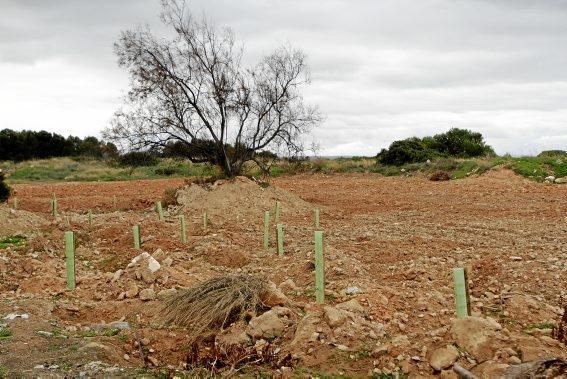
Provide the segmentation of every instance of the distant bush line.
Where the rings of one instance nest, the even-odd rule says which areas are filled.
[[[114,157],[118,155],[118,151],[115,145],[99,140],[95,137],[87,137],[83,139],[78,137],[70,136],[66,138],[58,134],[45,131],[32,131],[26,130],[20,131],[16,131],[9,129],[0,130],[0,161],[12,161],[17,162],[34,159],[42,159],[58,157],[86,156],[96,158],[103,158]]]
[[[448,132],[422,138],[414,137],[396,141],[391,144],[388,149],[383,149],[377,156],[378,162],[382,164],[399,166],[410,163],[418,163],[425,162],[434,158],[446,157],[463,158],[470,158],[486,156],[495,156],[494,150],[484,142],[484,139],[481,133],[471,131],[466,129],[452,128]]]

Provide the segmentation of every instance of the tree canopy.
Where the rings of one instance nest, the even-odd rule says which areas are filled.
[[[288,155],[297,155],[302,151],[301,136],[319,123],[321,117],[316,107],[305,104],[302,95],[302,88],[309,83],[308,68],[304,52],[289,46],[282,46],[263,58],[256,65],[246,66],[242,63],[243,49],[237,42],[231,29],[217,29],[205,18],[199,21],[192,17],[183,0],[164,0],[161,18],[173,33],[170,38],[154,35],[148,28],[123,31],[115,47],[120,65],[128,70],[131,80],[131,87],[122,109],[118,111],[111,126],[105,131],[104,136],[118,142],[128,149],[143,150],[158,147],[171,147],[174,141],[189,146],[202,145],[207,153],[188,155],[190,159],[199,160],[204,158],[220,166],[226,175],[233,176],[240,173],[245,162],[253,160],[260,164],[256,157],[257,151],[268,150]]]

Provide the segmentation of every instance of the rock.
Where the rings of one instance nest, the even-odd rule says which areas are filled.
[[[92,350],[102,350],[108,352],[112,352],[112,349],[109,347],[103,344],[96,342],[90,342],[78,349],[79,351]]]
[[[290,348],[299,350],[300,355],[301,354],[305,353],[304,347],[312,341],[312,337],[314,334],[318,334],[318,325],[322,321],[320,312],[314,312],[308,311],[305,316],[301,319],[297,325],[294,337],[290,344]]]
[[[137,285],[135,284],[131,284],[128,289],[129,290],[125,291],[125,297],[128,298],[133,298],[137,296],[139,291],[139,289]]]
[[[170,267],[172,265],[173,261],[174,260],[170,257],[165,258],[162,262],[163,266],[168,267]]]
[[[280,290],[284,292],[284,293],[289,292],[297,291],[299,289],[298,288],[292,279],[287,279],[279,285]]]
[[[148,356],[147,359],[154,367],[158,367],[159,365],[159,360],[153,356]]]
[[[440,372],[439,377],[441,379],[459,379],[459,376],[452,370],[444,370]]]
[[[170,289],[165,289],[160,291],[157,293],[157,297],[158,299],[163,301],[177,293],[177,290],[174,288],[168,288]]]
[[[512,356],[508,358],[508,363],[512,365],[517,365],[522,363],[521,359],[516,356]]]
[[[113,274],[111,281],[111,283],[117,282],[123,274],[124,270],[120,269]]]
[[[501,329],[500,325],[493,320],[489,320],[479,317],[467,316],[469,317],[460,318],[453,320],[451,331],[453,337],[459,346],[468,351],[474,358],[477,362],[481,363],[493,357],[495,352],[498,348],[497,344],[498,340],[497,330]]]
[[[355,313],[363,313],[364,309],[360,303],[355,299],[351,299],[351,300],[336,305],[336,308],[343,310],[344,310]]]
[[[563,184],[567,183],[567,177],[563,177],[561,178],[557,178],[553,181],[557,184]]]
[[[545,357],[549,355],[546,351],[544,347],[542,342],[537,338],[530,336],[523,336],[516,339],[517,349],[521,355],[522,362],[528,362],[537,360]]]
[[[261,302],[268,307],[271,307],[285,305],[290,303],[290,301],[284,293],[280,291],[277,287],[274,282],[269,282],[266,291],[260,294]]]
[[[345,290],[345,294],[348,295],[354,295],[362,293],[362,291],[359,287],[355,286],[350,286],[352,287],[347,287]]]
[[[510,256],[510,260],[515,261],[522,261],[523,258],[519,256]]]
[[[29,319],[29,314],[27,313],[17,314],[19,313],[10,313],[4,317],[4,321],[5,320],[11,321],[17,318],[25,319]]]
[[[247,334],[254,338],[271,338],[280,336],[284,333],[285,325],[274,310],[271,310],[259,316],[251,319],[248,326]]]
[[[456,362],[459,357],[459,352],[455,347],[451,345],[447,345],[446,347],[437,349],[433,351],[429,359],[429,363],[435,370],[440,371],[448,368],[452,366]]]
[[[150,345],[151,341],[148,337],[145,337],[140,340],[140,341],[142,345],[142,346],[146,346]]]
[[[474,370],[475,373],[480,373],[480,378],[505,378],[506,371],[509,366],[508,364],[497,363],[493,362],[485,362],[476,367]]]
[[[370,356],[373,358],[378,358],[382,356],[387,355],[390,349],[390,345],[388,344],[383,344],[378,346],[371,351]]]
[[[324,309],[324,318],[327,323],[331,328],[335,328],[345,323],[349,317],[349,315],[346,311],[329,306],[325,306]]]
[[[154,273],[147,267],[142,267],[139,272],[141,277],[142,281],[148,284],[152,284],[155,282],[156,278]]]
[[[227,346],[242,345],[246,346],[250,344],[250,338],[246,332],[246,324],[243,322],[238,322],[232,326],[222,334],[218,334],[216,338],[216,342],[221,346]]]
[[[155,293],[155,291],[151,288],[147,288],[149,289],[143,289],[139,294],[141,300],[145,301],[154,300],[156,296]]]
[[[128,265],[128,267],[133,267],[139,264],[143,267],[147,267],[152,273],[157,271],[159,270],[161,266],[157,260],[149,254],[147,252],[143,252],[143,253],[139,255],[132,259],[132,260]]]
[[[52,337],[53,335],[53,333],[46,331],[45,331],[39,330],[41,331],[37,331],[37,334],[40,336],[45,337],[49,338],[47,337]]]
[[[545,181],[552,182],[554,182],[556,178],[554,177],[556,176],[551,175],[549,177],[548,175],[545,179]]]
[[[126,330],[131,329],[131,327],[129,323],[125,321],[116,321],[108,324],[109,327],[112,328],[122,330]]]
[[[124,360],[129,361],[130,358],[128,354],[124,354],[123,357]]]

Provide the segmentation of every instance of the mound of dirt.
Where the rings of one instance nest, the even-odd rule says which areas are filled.
[[[21,210],[13,210],[6,204],[2,204],[0,207],[0,237],[3,237],[17,235],[29,235],[31,231],[38,231],[40,228],[49,224],[47,220],[40,216],[33,213]]]
[[[210,217],[212,223],[222,223],[228,220],[246,219],[261,220],[264,211],[271,211],[272,217],[278,200],[281,204],[281,214],[290,215],[310,212],[313,207],[307,202],[286,190],[272,186],[263,187],[256,182],[246,177],[237,177],[232,180],[219,180],[209,186],[193,183],[177,191],[177,202],[184,207],[185,211],[199,213],[207,212]]]

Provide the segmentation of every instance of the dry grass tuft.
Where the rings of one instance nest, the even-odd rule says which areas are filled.
[[[260,295],[268,289],[267,280],[251,275],[237,275],[211,279],[194,287],[179,292],[167,300],[159,315],[164,322],[187,328],[187,332],[190,342],[215,334],[232,323],[243,319],[248,312],[254,313],[263,306]]]

